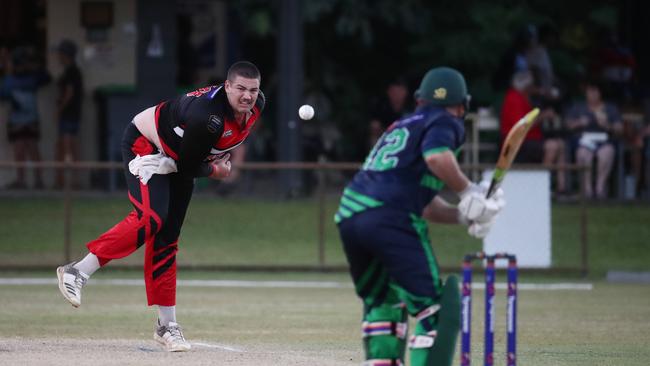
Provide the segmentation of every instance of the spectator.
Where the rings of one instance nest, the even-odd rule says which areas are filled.
[[[545,139],[540,123],[536,123],[528,133],[515,159],[516,163],[531,163],[535,164],[542,163],[549,167],[564,163],[564,141],[556,135],[549,133],[549,137]],[[532,72],[523,71],[515,74],[513,78],[511,87],[507,90],[501,110],[501,121],[500,128],[501,142],[503,142],[511,128],[527,113],[533,109],[530,99],[530,95],[534,89]],[[558,170],[556,177],[556,191],[560,194],[565,193],[565,178],[563,170]],[[555,113],[552,108],[544,108],[540,114],[539,120],[552,122],[557,120]]]
[[[556,34],[550,25],[544,25],[539,28],[538,37],[532,37],[527,50],[526,57],[527,62],[534,79],[534,87],[531,97],[532,104],[542,109],[542,112],[538,119],[538,124],[541,128],[543,136],[543,164],[551,169],[556,165],[555,174],[555,192],[560,195],[565,193],[566,189],[565,171],[560,167],[565,161],[565,131],[562,120],[558,114],[560,98],[560,93],[555,76],[552,62],[547,48],[554,43]]]
[[[40,135],[37,99],[37,92],[38,88],[48,83],[50,78],[39,62],[33,49],[29,47],[19,47],[14,49],[10,57],[5,58],[5,69],[6,75],[0,86],[0,97],[9,101],[11,105],[11,112],[9,116],[7,127],[8,139],[13,146],[14,159],[18,162],[24,162],[30,159],[36,162],[41,160],[38,148],[38,142]],[[24,167],[18,167],[15,181],[7,187],[11,189],[23,189],[27,187]],[[35,168],[34,186],[39,189],[43,187],[42,173],[40,168]]]
[[[532,74],[528,71],[520,71],[513,76],[511,86],[506,92],[500,115],[501,119],[500,128],[501,143],[503,141],[512,127],[527,113],[533,109],[530,99],[530,94],[534,86]],[[541,163],[543,156],[543,135],[540,127],[537,124],[532,127],[522,145],[515,161],[519,163]]]
[[[81,117],[82,93],[82,75],[75,61],[77,47],[71,40],[63,40],[57,47],[58,59],[63,68],[63,72],[57,83],[59,92],[57,103],[58,131],[58,137],[56,147],[56,159],[59,161],[69,160],[74,161],[78,160],[79,152],[78,139]],[[56,186],[60,188],[64,185],[64,170],[58,168],[56,178]]]
[[[591,66],[592,75],[599,81],[603,83],[603,91],[607,98],[619,103],[629,102],[634,96],[634,82],[637,65],[636,59],[630,48],[621,43],[616,32],[610,29],[606,29],[601,32],[601,45],[596,51],[594,62]]]
[[[529,25],[518,31],[511,45],[506,50],[501,57],[498,67],[492,78],[492,85],[495,91],[501,92],[509,88],[514,75],[520,72],[524,72],[530,70],[527,55],[532,46],[537,41],[537,28],[533,25]]]
[[[533,74],[535,85],[535,94],[542,104],[550,104],[558,100],[560,95],[559,89],[557,88],[555,76],[552,62],[548,52],[548,46],[554,42],[555,33],[550,26],[546,25],[539,28],[539,37],[532,37],[526,52],[526,61],[529,69]]]
[[[381,97],[373,107],[371,113],[371,118],[369,126],[369,147],[371,148],[379,138],[388,126],[405,115],[410,112],[411,107],[409,99],[409,90],[406,81],[401,78],[397,78],[389,83],[385,91],[385,95]]]
[[[615,151],[613,140],[614,135],[622,132],[622,125],[618,107],[603,100],[600,86],[594,81],[587,81],[584,86],[585,101],[574,104],[567,113],[567,126],[573,133],[573,144],[576,148],[576,163],[587,166],[588,170],[582,179],[587,197],[594,197],[594,190],[592,186],[592,173],[594,156],[597,161],[595,192],[595,197],[601,199],[606,197],[606,183],[613,166]]]

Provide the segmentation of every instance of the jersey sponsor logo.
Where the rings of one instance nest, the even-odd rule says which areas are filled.
[[[214,133],[216,133],[218,129],[219,125],[221,125],[221,120],[215,115],[210,115],[209,119],[209,123],[207,124],[207,128],[209,132]]]
[[[447,90],[446,89],[441,87],[442,88],[435,89],[434,92],[433,98],[435,99],[442,100],[446,99],[447,94]]]
[[[210,87],[206,87],[200,88],[194,91],[187,93],[186,96],[191,97],[199,97],[204,94],[208,92],[212,89],[212,86],[208,86]]]

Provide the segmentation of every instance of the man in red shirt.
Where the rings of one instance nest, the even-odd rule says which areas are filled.
[[[511,128],[527,113],[533,109],[529,97],[534,86],[532,74],[529,71],[517,72],[513,77],[510,88],[506,92],[501,110],[500,141],[503,142]],[[515,161],[519,163],[541,163],[543,156],[543,135],[540,127],[536,123],[529,131],[520,149]]]

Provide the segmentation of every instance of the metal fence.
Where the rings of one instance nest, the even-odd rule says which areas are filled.
[[[335,199],[348,178],[360,167],[360,163],[294,162],[248,162],[237,167],[240,171],[259,174],[274,173],[265,180],[280,182],[274,191],[266,188],[268,196],[283,200],[308,197],[316,212],[317,223],[315,227],[315,261],[304,264],[272,264],[258,263],[236,264],[223,263],[219,264],[199,264],[185,263],[178,266],[196,269],[215,270],[266,270],[337,271],[346,270],[345,264],[340,261],[333,263],[327,258],[326,241],[326,226],[332,223],[327,207]],[[72,235],[74,224],[74,216],[72,212],[72,204],[75,199],[83,198],[85,190],[73,189],[70,179],[65,179],[65,184],[60,191],[47,191],[40,195],[61,200],[63,207],[62,214],[63,236],[62,257],[68,263],[73,257]],[[562,266],[554,266],[548,271],[559,272],[572,272],[586,274],[589,270],[588,256],[589,246],[587,234],[588,220],[584,190],[581,186],[580,191],[573,203],[579,206],[578,234],[578,259],[570,265]],[[82,171],[109,172],[122,171],[124,164],[117,162],[57,162],[21,163],[0,161],[0,169],[10,169],[18,167],[52,169],[63,169],[68,177]],[[4,263],[0,262],[0,269],[40,269],[51,265],[48,263]],[[473,173],[495,168],[492,164],[461,165],[464,172]],[[562,165],[553,168],[579,173],[586,171],[583,167],[575,165]],[[294,185],[281,184],[282,182],[300,180],[305,181],[304,173],[308,173],[310,177],[297,192]],[[523,170],[538,170],[547,168],[541,165],[518,165],[514,169]],[[124,191],[124,187],[114,186],[99,191],[106,192],[113,190],[121,195]],[[454,270],[458,268],[453,263],[442,263],[443,269]],[[133,264],[116,264],[124,268],[141,266]],[[18,195],[25,198],[30,197],[29,191]],[[10,196],[16,192],[0,192],[6,196]],[[332,174],[339,175],[339,179],[331,179]]]

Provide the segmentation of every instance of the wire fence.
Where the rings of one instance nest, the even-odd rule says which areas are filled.
[[[341,271],[347,268],[332,220],[340,192],[353,173],[360,167],[358,163],[300,162],[247,162],[238,166],[242,173],[234,194],[206,179],[196,184],[195,197],[190,207],[208,205],[207,215],[215,215],[223,226],[218,233],[204,234],[203,238],[193,238],[202,234],[211,223],[204,224],[190,212],[185,230],[192,232],[193,243],[205,243],[184,261],[179,260],[179,267],[206,270],[258,270]],[[4,260],[0,259],[0,269],[16,270],[49,268],[56,263],[70,261],[84,252],[79,242],[98,235],[110,226],[89,219],[93,216],[107,216],[114,220],[125,208],[125,186],[121,175],[125,165],[118,162],[41,162],[21,163],[0,161],[0,169],[37,168],[65,171],[66,180],[60,190],[36,191],[0,191],[6,204],[0,206],[0,213],[13,223],[4,228],[0,248],[7,255]],[[584,189],[580,184],[579,192],[571,202],[572,231],[560,240],[571,242],[570,260],[563,258],[554,262],[552,268],[541,271],[589,273],[588,219]],[[479,248],[480,242],[468,240],[462,230],[438,232],[450,245],[437,252],[444,270],[456,270],[463,250],[471,251]],[[82,172],[95,172],[111,183],[98,189],[91,187],[80,189],[74,187],[70,178]],[[202,254],[211,251],[210,235],[218,236],[221,243],[233,243],[222,252],[238,253],[228,256],[214,252],[217,260],[209,260]],[[473,173],[493,169],[493,164],[461,165],[464,172]],[[553,168],[581,174],[586,168],[576,165],[561,165]],[[119,268],[142,267],[136,259],[113,264]],[[543,165],[517,165],[516,170],[547,170]],[[42,241],[35,232],[23,233],[41,230],[48,241],[46,246],[33,243]],[[275,255],[267,246],[279,247],[287,250],[282,256]],[[228,210],[242,210],[242,220],[230,217]],[[114,211],[102,211],[113,202],[121,202]],[[287,231],[284,235],[271,240],[276,231]],[[238,221],[253,222],[249,227],[240,227]],[[229,232],[230,228],[238,228],[240,232]],[[252,248],[250,253],[240,247]],[[270,226],[265,229],[255,229],[266,225]],[[50,206],[58,206],[55,211]]]

